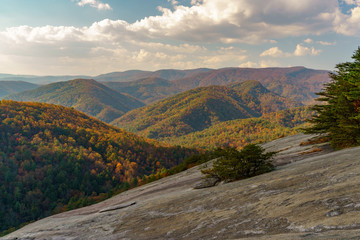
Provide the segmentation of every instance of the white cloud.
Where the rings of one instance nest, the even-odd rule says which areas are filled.
[[[297,44],[296,48],[293,53],[285,52],[284,52],[277,47],[269,48],[271,49],[266,50],[260,54],[260,57],[272,57],[277,58],[282,57],[301,56],[306,56],[308,55],[313,56],[317,55],[321,53],[321,50],[317,50],[313,47],[309,48],[310,47],[305,47],[300,44]]]
[[[102,3],[101,1],[95,0],[79,0],[77,3],[78,5],[84,7],[82,6],[88,5],[94,8],[97,8],[99,10],[110,10],[112,9],[110,5],[106,3]]]
[[[336,45],[336,42],[331,42],[321,41],[317,41],[317,43],[318,43],[325,46],[332,46]]]
[[[261,0],[205,0],[201,1],[193,1],[193,6],[176,5],[174,10],[159,7],[161,15],[146,17],[132,24],[121,20],[114,21],[110,20],[105,20],[95,23],[89,27],[78,28],[49,26],[40,28],[29,28],[27,31],[36,36],[41,35],[46,35],[50,38],[60,39],[62,34],[73,37],[64,31],[70,31],[89,36],[91,31],[95,32],[95,37],[103,36],[117,39],[127,38],[148,40],[153,39],[169,39],[192,42],[228,43],[243,42],[253,44],[264,42],[274,42],[274,38],[291,37],[313,34],[317,35],[330,32],[334,30],[346,35],[357,34],[360,30],[360,7],[354,7],[349,15],[341,13],[337,0],[328,0],[326,5],[322,0],[271,0],[267,1]],[[108,5],[96,0],[82,0],[77,3],[82,6],[87,4],[100,9],[109,9]],[[22,34],[23,29],[18,29],[11,29]],[[30,41],[30,35],[22,35]],[[169,0],[175,4],[179,4],[179,1]],[[42,30],[36,34],[35,30]]]
[[[264,42],[273,44],[280,42],[287,37],[300,37],[305,39],[304,44],[316,43],[329,46],[332,42],[314,41],[303,36],[318,36],[322,34],[335,32],[346,35],[360,36],[360,9],[359,0],[353,1],[347,0],[347,4],[352,4],[349,13],[344,13],[340,11],[338,0],[319,0],[191,0],[191,6],[183,6],[180,1],[168,0],[176,5],[173,10],[159,7],[161,13],[157,16],[146,17],[133,23],[120,20],[113,20],[105,19],[88,26],[79,27],[67,26],[46,26],[38,27],[22,26],[9,28],[4,31],[0,32],[0,46],[1,58],[0,71],[6,71],[11,62],[21,62],[30,69],[36,69],[35,61],[26,56],[36,56],[39,68],[51,70],[50,74],[57,72],[61,73],[66,63],[76,63],[68,66],[70,72],[84,72],[80,70],[89,67],[90,73],[97,73],[115,70],[140,68],[140,69],[209,67],[214,68],[226,66],[237,66],[243,64],[253,64],[255,60],[249,61],[248,57],[249,53],[235,47],[228,48],[230,44],[234,46],[240,46],[234,43],[260,44]],[[275,46],[261,53],[260,57],[275,57],[308,56],[318,55],[321,51],[311,47],[298,44],[294,52],[285,52]],[[104,10],[111,9],[110,5],[97,0],[75,0],[80,7],[86,5]],[[227,43],[225,49],[218,48],[204,47],[203,43],[211,43],[205,46],[216,46],[220,43]],[[274,62],[259,62],[257,66],[273,66]]]
[[[272,47],[274,48],[271,48],[267,50],[266,50],[259,55],[262,57],[266,56],[275,57],[287,57],[291,55],[289,53],[285,53],[277,47]]]
[[[176,0],[168,0],[169,3],[170,1],[172,5],[177,5],[180,3]]]
[[[294,52],[294,56],[303,56],[310,55],[314,56],[320,54],[321,52],[321,50],[317,50],[313,47],[309,48],[310,47],[305,47],[300,44],[299,43],[296,47],[295,51]]]

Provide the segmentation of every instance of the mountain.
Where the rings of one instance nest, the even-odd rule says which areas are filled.
[[[267,103],[261,104],[261,98],[267,101],[266,94],[274,95],[269,92],[260,93],[257,95],[250,95],[251,91],[242,93],[226,86],[211,86],[207,87],[198,88],[181,93],[174,96],[149,105],[142,108],[136,109],[113,121],[111,124],[128,130],[150,138],[160,139],[165,137],[176,136],[180,136],[191,132],[200,131],[216,123],[230,120],[247,118],[260,116],[272,108],[263,108]],[[285,98],[278,97],[279,101],[275,103],[273,109],[299,106],[300,104],[292,101],[287,102]]]
[[[211,69],[203,68],[198,69],[182,70],[171,69],[167,69],[155,71],[154,72],[148,71],[133,70],[122,72],[116,72],[104,74],[98,76],[93,79],[102,82],[127,82],[147,78],[161,78],[167,80],[174,80],[193,76],[200,73],[211,71]]]
[[[44,76],[26,75],[22,75],[4,74],[0,74],[0,81],[22,81],[29,82],[35,84],[47,84],[56,82],[61,81],[66,81],[70,79],[78,79],[82,78],[87,79],[91,78],[90,76],[80,75],[75,75],[53,76]]]
[[[191,77],[175,80],[174,84],[183,91],[199,87],[214,85],[227,85],[232,83],[250,80],[256,80],[258,81],[271,91],[281,96],[290,98],[297,101],[307,104],[312,103],[316,97],[315,93],[320,91],[325,83],[330,82],[329,71],[308,69],[303,67],[291,67],[289,68],[262,68],[258,69],[248,68],[227,68],[219,69],[197,74]]]
[[[330,152],[318,144],[303,145],[314,136],[305,136],[301,134],[276,140],[262,145],[266,150],[279,152],[273,161],[277,164],[285,161],[290,164],[277,167],[275,171],[248,179],[220,184],[212,188],[192,189],[195,185],[203,180],[200,170],[203,166],[194,167],[186,171],[125,192],[98,204],[60,214],[38,221],[4,237],[3,240],[20,239],[102,239],[106,240],[117,239],[215,239],[286,240],[360,239],[359,198],[360,187],[359,183],[360,169],[360,147],[352,148],[334,152]],[[310,153],[313,149],[322,149],[318,151]]]
[[[110,88],[122,93],[126,93],[148,104],[165,98],[176,94],[182,90],[176,88],[174,84],[171,81],[156,77],[150,77],[146,78],[137,80],[129,82],[104,82],[102,83]]]
[[[93,80],[85,79],[70,80],[72,81],[54,83],[43,86],[36,89],[12,95],[7,96],[6,99],[21,101],[42,102],[63,105],[63,106],[72,107],[106,122],[110,122],[127,112],[133,109],[144,106],[144,103],[130,96],[122,94],[107,87]]]
[[[107,86],[112,86],[116,89],[132,92],[136,95],[142,96],[144,101],[148,103],[171,96],[174,94],[200,87],[215,85],[228,85],[233,83],[254,80],[258,81],[271,91],[283,97],[287,97],[307,105],[314,103],[315,93],[320,91],[325,83],[330,82],[329,71],[308,69],[303,67],[291,67],[289,68],[233,68],[211,69],[204,68],[185,70],[167,69],[155,71],[149,71],[133,70],[122,72],[116,72],[99,75],[93,78],[100,82],[112,82]],[[18,80],[34,83],[45,83],[68,80],[78,78],[92,78],[87,76],[38,76],[18,75],[0,74],[0,80]],[[162,81],[154,81],[150,87],[149,93],[143,83],[146,79],[162,79]],[[163,86],[164,80],[171,81],[170,87]],[[118,85],[113,82],[128,82]],[[133,84],[129,83],[138,80],[140,80]],[[165,93],[169,90],[169,94]]]
[[[222,122],[213,125],[201,131],[194,132],[181,136],[173,136],[157,139],[166,143],[185,147],[194,146],[208,150],[212,150],[218,147],[233,147],[240,148],[248,144],[257,144],[274,140],[281,137],[297,134],[300,127],[305,127],[307,119],[311,118],[311,116],[315,113],[308,108],[310,107],[297,107],[299,108],[287,109],[276,112],[267,113],[257,118],[239,119]]]
[[[249,96],[247,100],[252,108],[257,108],[257,112],[258,111],[262,113],[276,112],[285,109],[289,109],[295,107],[301,106],[302,104],[296,101],[289,98],[282,97],[269,90],[262,85],[259,81],[251,80],[246,81],[229,85],[229,87],[239,92],[244,96]]]
[[[26,82],[20,81],[0,81],[0,98],[1,98],[7,95],[34,89],[38,87],[38,85]]]
[[[93,203],[110,196],[116,192],[127,189],[130,185],[136,186],[143,176],[158,172],[162,169],[172,167],[182,162],[184,158],[196,151],[178,147],[173,147],[151,140],[142,138],[122,130],[118,129],[70,108],[57,105],[41,103],[27,103],[3,100],[0,103],[0,228],[0,232],[11,227],[17,227],[21,224],[47,216],[56,212],[60,212]]]

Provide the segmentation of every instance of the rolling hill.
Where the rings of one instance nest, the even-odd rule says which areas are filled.
[[[212,150],[218,147],[232,147],[241,148],[248,144],[257,144],[274,140],[278,138],[295,134],[299,132],[299,128],[307,125],[306,121],[315,113],[308,108],[310,107],[299,107],[292,109],[287,109],[276,112],[267,113],[257,118],[240,119],[221,122],[213,125],[201,131],[194,132],[181,136],[177,136],[161,138],[157,140],[171,144],[187,147],[192,146],[209,150]]]
[[[176,94],[180,92],[181,90],[175,87],[175,86],[171,81],[156,77],[150,77],[146,78],[137,80],[129,82],[104,82],[102,83],[110,88],[122,93],[126,93],[148,104],[165,98]]]
[[[176,93],[182,92],[196,88],[214,85],[226,85],[249,80],[255,80],[260,82],[269,90],[283,97],[287,97],[305,104],[309,104],[313,103],[316,97],[315,93],[320,91],[324,83],[329,82],[328,71],[308,69],[303,67],[291,67],[289,68],[233,68],[211,69],[204,68],[185,70],[167,69],[155,71],[147,71],[133,70],[122,72],[114,72],[100,75],[92,78],[97,81],[102,82],[118,91],[131,94],[149,103],[171,96]],[[46,83],[78,78],[89,78],[91,77],[57,76],[29,76],[0,74],[0,80],[20,80],[35,83]],[[165,80],[169,81],[166,84]]]
[[[27,82],[21,81],[0,81],[0,99],[7,95],[25,91],[34,89],[38,87],[38,85]]]
[[[6,99],[9,99],[19,101],[27,101],[57,104],[68,107],[72,107],[76,109],[106,122],[110,122],[127,112],[133,109],[144,106],[145,104],[134,98],[128,95],[125,95],[111,89],[93,80],[85,79],[70,80],[72,81],[60,82],[46,85],[33,90],[7,96]]]
[[[131,185],[135,186],[140,181],[142,176],[154,173],[164,168],[170,168],[180,163],[187,156],[194,153],[195,151],[178,147],[173,147],[151,140],[142,138],[122,130],[118,129],[70,108],[57,105],[41,103],[27,103],[3,100],[0,103],[0,228],[0,232],[11,227],[17,227],[22,223],[36,220],[54,213],[90,204],[110,196],[116,191],[125,190]]]
[[[241,92],[225,86],[212,86],[206,87],[198,88],[181,93],[174,96],[149,105],[142,108],[136,109],[113,121],[111,124],[150,138],[161,139],[165,137],[185,135],[192,132],[199,131],[211,126],[216,123],[231,120],[258,117],[269,110],[274,109],[284,109],[286,108],[300,106],[301,104],[277,96],[278,101],[274,103],[272,108],[267,108],[268,104],[265,101],[275,96],[274,94],[261,88],[262,93],[252,94],[251,90]],[[255,88],[260,86],[257,84],[253,85],[249,84],[248,89],[254,88],[253,92],[256,92]],[[267,98],[267,95],[272,96]]]

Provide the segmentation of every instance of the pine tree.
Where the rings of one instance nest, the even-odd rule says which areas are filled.
[[[209,169],[202,170],[202,173],[207,175],[207,177],[214,177],[223,180],[231,181],[243,179],[251,177],[272,171],[274,167],[270,160],[275,154],[275,152],[269,152],[265,153],[265,150],[259,146],[255,144],[249,144],[244,147],[241,151],[237,151],[236,148],[217,149],[214,153],[218,158],[213,164],[213,168]]]
[[[315,105],[313,108],[317,113],[313,118],[308,121],[314,124],[305,130],[305,133],[312,134],[329,134],[330,143],[336,148],[341,148],[360,145],[360,46],[351,58],[355,61],[337,64],[335,73],[330,73],[331,82],[325,85],[325,88],[317,95],[321,96],[317,100],[326,104]]]

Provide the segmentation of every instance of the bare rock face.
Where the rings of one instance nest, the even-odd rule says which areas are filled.
[[[194,189],[200,189],[205,188],[212,187],[219,183],[221,179],[213,177],[209,177],[207,178],[206,178],[202,181],[198,183],[194,186]]]
[[[323,151],[312,151],[313,146],[299,146],[300,142],[306,141],[310,136],[297,135],[277,140],[276,144],[269,143],[262,146],[270,151],[280,151],[278,156],[274,161],[279,165],[275,171],[248,179],[201,189],[193,189],[194,185],[202,181],[202,177],[198,167],[125,192],[98,204],[52,216],[28,225],[21,229],[2,238],[3,239],[66,239],[70,240],[93,239],[277,239],[360,239],[360,147],[332,152],[325,146]]]

